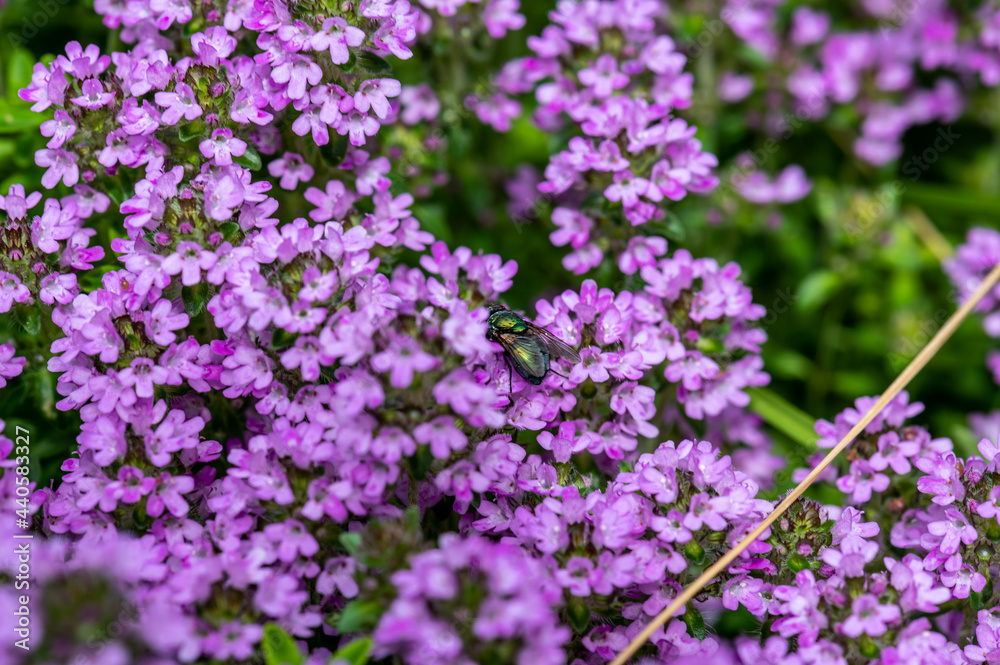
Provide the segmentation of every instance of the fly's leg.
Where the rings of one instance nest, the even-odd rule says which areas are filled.
[[[504,358],[508,368],[509,388],[509,395],[512,395],[512,377],[514,370],[511,362],[509,358],[505,352]]]

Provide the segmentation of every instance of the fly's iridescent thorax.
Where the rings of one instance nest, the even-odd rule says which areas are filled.
[[[499,333],[523,333],[527,331],[528,327],[524,320],[518,315],[508,310],[499,310],[492,313],[487,320],[487,324],[491,331]]]

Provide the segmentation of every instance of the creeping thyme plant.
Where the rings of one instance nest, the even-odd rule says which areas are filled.
[[[901,162],[907,130],[958,119],[1000,84],[1000,8],[993,3],[862,2],[850,11],[777,1],[568,0],[527,5],[515,0],[94,0],[107,43],[60,43],[3,102],[31,131],[15,146],[33,153],[36,178],[8,173],[0,195],[0,400],[0,541],[31,532],[30,640],[0,644],[5,663],[345,663],[595,665],[612,660],[683,588],[765,518],[779,496],[854,425],[875,398],[867,397],[792,439],[762,355],[779,311],[733,258],[733,246],[687,230],[695,217],[725,234],[789,227],[813,194],[822,225],[844,218],[857,183],[838,191],[812,175],[810,158],[771,158],[777,145],[808,127],[826,127],[860,175],[889,181],[885,165]],[[956,437],[921,419],[926,407],[903,393],[804,498],[642,647],[636,662],[810,665],[1000,663],[1000,481],[997,412],[974,414]],[[579,351],[579,363],[556,358],[538,386],[522,378],[486,334],[489,305],[525,301],[524,315]],[[934,275],[961,302],[1000,259],[1000,232],[979,226]],[[831,267],[803,289],[807,307],[847,281],[844,257],[891,256],[890,231],[866,227],[833,233]],[[22,604],[17,561],[6,545],[0,564],[0,614],[10,618]],[[70,434],[55,442],[19,406],[45,394],[40,413]],[[985,336],[1000,337],[999,290],[980,305]],[[450,200],[487,199],[469,219],[452,218]],[[738,144],[717,116],[729,109],[751,138]],[[802,355],[790,350],[776,362],[786,385]],[[13,38],[12,63],[21,67],[28,51]],[[985,359],[1000,384],[1000,351]]]

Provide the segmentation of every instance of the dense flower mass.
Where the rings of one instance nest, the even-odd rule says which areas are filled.
[[[664,10],[658,2],[594,2],[561,4],[551,15],[552,24],[527,42],[534,55],[510,62],[498,76],[497,85],[503,91],[476,106],[480,119],[502,131],[509,123],[505,115],[520,113],[520,106],[505,97],[533,91],[537,102],[534,121],[550,132],[569,123],[574,135],[563,150],[553,155],[534,196],[544,196],[558,204],[551,219],[560,228],[550,236],[555,246],[569,245],[573,251],[562,260],[565,268],[581,275],[598,266],[606,254],[617,256],[620,271],[631,275],[667,251],[663,238],[638,235],[629,229],[663,217],[659,202],[681,200],[689,193],[706,193],[719,182],[713,171],[718,162],[694,136],[697,129],[674,114],[692,103],[692,74],[683,71],[687,60],[657,23]],[[592,194],[600,199],[582,207],[579,203]]]
[[[34,483],[20,423],[0,423],[0,540],[33,531],[31,615],[39,662],[174,663],[491,663],[596,665],[611,660],[692,581],[770,513],[788,458],[772,447],[750,395],[771,381],[762,356],[768,312],[753,296],[739,264],[701,255],[660,232],[689,195],[714,196],[723,168],[698,136],[695,68],[712,64],[683,41],[684,20],[663,0],[559,0],[536,35],[514,37],[534,10],[516,0],[369,0],[343,2],[98,0],[94,5],[119,50],[71,41],[56,57],[36,64],[20,97],[39,115],[41,192],[13,182],[0,197],[0,313],[24,328],[16,343],[0,338],[0,389],[31,375],[51,377],[43,394],[52,418],[73,419],[74,446],[52,466],[52,483]],[[799,502],[643,647],[641,663],[999,663],[1000,609],[991,579],[1000,571],[997,414],[972,420],[982,455],[961,459],[953,442],[909,421],[924,410],[903,392],[863,433],[844,460],[823,475],[825,493]],[[722,16],[738,39],[780,67],[765,82],[787,81],[772,111],[824,88],[813,121],[855,99],[869,100],[856,152],[871,163],[886,161],[909,126],[955,117],[964,97],[948,71],[996,85],[995,11],[978,10],[976,34],[959,35],[940,2],[926,2],[900,29],[923,52],[898,52],[869,32],[835,33],[830,15],[798,6],[781,32],[779,2],[724,2]],[[472,132],[515,132],[522,116],[553,139],[543,173],[526,164],[502,178],[512,219],[547,211],[569,277],[524,315],[580,354],[572,361],[516,336],[501,339],[488,321],[489,306],[513,295],[518,262],[450,239],[427,200],[460,168]],[[730,165],[750,173],[733,187],[746,203],[768,210],[803,199],[814,185],[802,166],[765,167],[744,153]],[[1000,257],[1000,233],[977,228],[945,268],[964,299]],[[525,46],[482,86],[457,75],[455,52],[479,64],[501,38]],[[830,421],[816,422],[820,448],[831,448],[876,400],[866,396]],[[717,81],[720,101],[753,104],[761,80],[728,70]],[[13,588],[19,562],[6,555],[0,559],[0,613],[24,604]],[[981,304],[987,333],[1000,337],[999,291]],[[722,613],[755,623],[753,636],[713,629]],[[931,89],[921,88],[915,69],[944,71]],[[85,619],[105,631],[95,638],[76,629]],[[5,659],[23,656],[8,639],[0,648]],[[884,3],[865,2],[868,14],[885,15]],[[526,376],[519,354],[542,368]]]

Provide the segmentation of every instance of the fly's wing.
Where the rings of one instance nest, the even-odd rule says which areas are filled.
[[[551,357],[562,358],[573,364],[580,362],[580,357],[577,351],[547,330],[530,322],[525,321],[529,331],[535,335],[541,342]]]
[[[496,333],[496,338],[506,352],[509,359],[521,376],[534,383],[540,382],[549,369],[548,356],[544,347],[536,337],[506,333]]]

